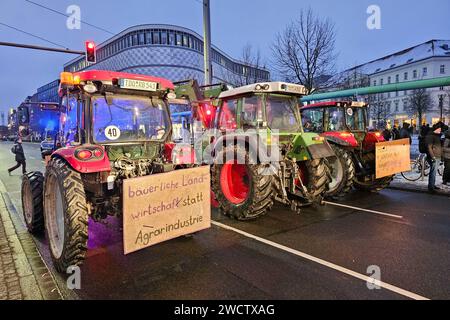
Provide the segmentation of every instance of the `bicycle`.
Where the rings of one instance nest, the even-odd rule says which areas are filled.
[[[429,175],[430,167],[429,163],[426,160],[426,154],[421,154],[415,159],[411,159],[411,170],[406,172],[402,172],[401,174],[403,178],[409,181],[416,181],[422,178],[423,179]],[[437,171],[438,175],[443,176],[444,166],[443,161],[439,161],[439,163],[437,167]]]

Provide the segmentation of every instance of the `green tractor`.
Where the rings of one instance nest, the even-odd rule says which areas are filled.
[[[325,139],[316,133],[304,133],[298,104],[299,98],[306,94],[305,88],[299,85],[280,82],[269,82],[249,85],[225,91],[220,94],[212,131],[205,134],[203,141],[208,141],[208,148],[204,149],[205,143],[202,143],[203,163],[210,163],[212,172],[212,189],[222,213],[240,220],[255,219],[270,210],[275,201],[290,206],[292,210],[297,211],[303,206],[322,202],[323,196],[327,190],[330,179],[325,159],[336,156]]]

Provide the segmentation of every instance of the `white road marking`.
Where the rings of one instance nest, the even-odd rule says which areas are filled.
[[[347,208],[365,212],[381,215],[395,218],[399,219],[403,219],[403,216],[391,214],[383,212],[367,209],[352,206],[336,203],[332,202],[324,201],[325,204],[333,205],[335,206]]]
[[[406,297],[416,300],[430,300],[427,298],[414,293],[375,279],[370,277],[371,276],[364,275],[346,268],[313,256],[274,242],[251,234],[246,232],[221,223],[213,220],[210,223],[216,226],[239,234],[265,244],[300,257],[348,275],[353,277],[378,286],[385,289]]]

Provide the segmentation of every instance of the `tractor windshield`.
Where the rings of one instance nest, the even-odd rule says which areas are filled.
[[[297,102],[295,98],[288,96],[268,95],[266,102],[266,111],[268,126],[273,130],[278,130],[281,132],[296,132],[300,131],[300,119],[297,106]]]
[[[170,122],[169,115],[166,103],[162,100],[155,98],[127,96],[122,96],[118,95],[107,99],[103,96],[94,97],[92,101],[93,111],[93,131],[94,141],[98,143],[130,142],[154,140],[161,140],[169,134],[170,126]]]
[[[346,108],[346,121],[347,125],[351,131],[364,131],[365,129],[365,109],[364,109],[360,107],[350,107]]]

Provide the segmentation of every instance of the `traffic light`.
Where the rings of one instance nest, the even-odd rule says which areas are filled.
[[[86,41],[86,61],[89,63],[96,63],[96,47],[94,42],[90,41]]]

